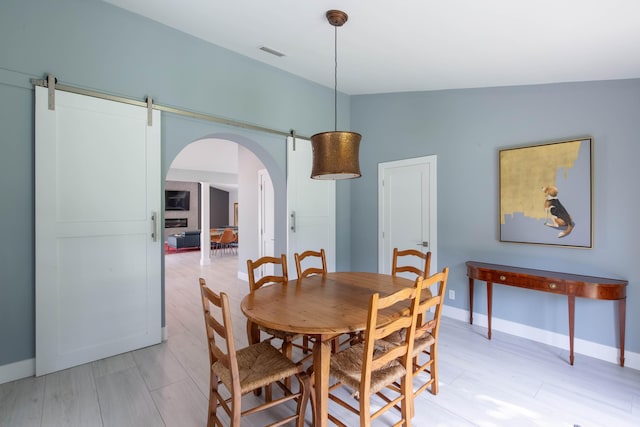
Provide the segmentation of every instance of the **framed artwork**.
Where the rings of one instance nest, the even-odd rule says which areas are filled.
[[[585,248],[593,248],[593,214],[592,210],[593,180],[593,142],[591,137],[572,140],[555,142],[545,144],[499,150],[500,182],[500,241]]]
[[[233,225],[237,227],[238,225],[238,204],[236,201],[234,204],[234,221]]]

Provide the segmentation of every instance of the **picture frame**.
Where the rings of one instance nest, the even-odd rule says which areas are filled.
[[[522,243],[582,248],[593,248],[593,138],[586,137],[575,139],[499,150],[499,187],[500,200],[499,241],[504,242]]]
[[[234,221],[233,225],[237,227],[238,225],[238,204],[236,201],[234,204]]]

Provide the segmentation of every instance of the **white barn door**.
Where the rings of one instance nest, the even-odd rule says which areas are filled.
[[[287,143],[288,148],[287,161],[287,183],[288,223],[288,245],[287,256],[289,278],[297,277],[294,258],[294,253],[300,253],[306,250],[313,250],[317,251],[324,247],[327,260],[327,267],[329,271],[335,271],[336,267],[336,183],[332,180],[315,180],[310,178],[312,165],[312,150],[310,141],[296,138],[294,150],[293,138],[289,137]]]
[[[160,112],[153,111],[153,126],[147,126],[147,112],[145,108],[59,91],[55,91],[55,110],[48,110],[48,89],[36,86],[36,375],[41,375],[161,342],[161,245],[159,217],[161,207],[160,146]]]

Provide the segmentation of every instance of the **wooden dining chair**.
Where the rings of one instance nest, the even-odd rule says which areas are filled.
[[[312,275],[323,275],[327,273],[327,266],[326,257],[324,249],[320,249],[319,251],[308,250],[301,253],[294,253],[294,256],[298,280]],[[305,334],[302,339],[302,348],[304,355],[312,351],[312,343],[310,337]],[[332,350],[335,354],[339,345],[339,337],[336,337],[336,339],[332,341]]]
[[[320,249],[319,251],[308,250],[301,253],[295,253],[294,256],[297,273],[297,278],[303,278],[315,274],[327,274],[327,266],[326,257],[324,249]],[[307,267],[303,270],[303,263]]]
[[[424,278],[428,277],[430,269],[431,255],[430,251],[424,253],[416,249],[399,250],[398,248],[394,248],[393,252],[392,269],[391,275],[395,277],[400,273],[411,273],[417,276],[421,276]],[[415,267],[422,264],[422,268]]]
[[[435,395],[438,393],[438,364],[437,355],[440,323],[445,297],[449,268],[444,268],[443,270],[423,280],[422,288],[424,296],[425,292],[428,288],[432,296],[420,302],[418,320],[413,349],[412,371],[414,384],[421,379],[420,374],[424,372],[429,378],[421,384],[414,390],[414,398],[430,386],[430,392]],[[392,346],[398,345],[403,339],[403,331],[389,335],[384,341],[377,343],[384,348],[387,342]]]
[[[397,404],[401,409],[401,418],[394,426],[410,426],[413,400],[412,379],[412,353],[423,277],[418,277],[412,287],[403,288],[388,296],[382,298],[377,292],[370,297],[367,323],[363,341],[333,355],[330,364],[330,375],[338,381],[329,386],[329,399],[360,416],[360,427],[370,426],[372,421]],[[390,334],[402,330],[407,330],[401,343],[382,349],[375,344]],[[357,400],[348,401],[334,392],[342,386],[349,388]],[[371,399],[374,395],[379,397],[386,403],[371,414]],[[329,412],[328,417],[335,424],[343,427],[347,425]],[[385,321],[378,322],[378,317],[382,312],[388,317],[391,309],[392,320],[385,316]],[[352,406],[354,401],[359,403],[358,407]]]
[[[282,254],[279,258],[270,256],[264,256],[254,261],[250,259],[247,262],[247,269],[250,292],[254,292],[263,286],[267,285],[287,283],[288,279],[288,275],[286,255]],[[254,344],[261,341],[260,334],[261,330],[269,336],[266,340],[270,341],[275,338],[282,340],[282,351],[287,357],[292,358],[292,347],[294,346],[305,349],[301,344],[294,344],[295,339],[302,338],[302,334],[294,334],[258,325],[256,330],[251,322],[247,319],[247,331],[249,344]],[[262,269],[274,269],[258,278],[258,272]],[[275,273],[279,268],[280,274]]]
[[[252,414],[295,399],[297,403],[296,412],[271,425],[278,426],[296,420],[296,427],[304,426],[305,413],[310,393],[310,383],[309,378],[301,364],[294,363],[268,342],[262,342],[239,349],[235,348],[229,301],[226,293],[217,294],[207,287],[205,279],[200,278],[201,297],[209,352],[210,371],[209,401],[207,427],[224,426],[216,411],[221,406],[228,416],[232,427],[241,427],[241,417]],[[277,384],[283,392],[283,396],[274,400],[270,395],[264,403],[242,411],[242,396],[250,392],[265,387],[271,390],[271,384]],[[285,379],[290,379],[295,376],[299,384],[298,392],[294,393],[285,383]],[[224,398],[218,389],[222,384],[230,394],[230,398]],[[223,319],[219,322],[216,318]]]
[[[327,266],[326,257],[324,249],[320,249],[320,251],[307,250],[299,254],[294,252],[294,256],[298,278],[304,278],[315,274],[323,275],[327,273]],[[332,353],[336,353],[343,344],[350,344],[356,342],[358,338],[358,333],[353,332],[343,335],[346,337],[343,339],[339,336],[331,341]],[[306,354],[312,350],[312,344],[308,335],[304,335],[302,345],[303,353]]]
[[[432,394],[436,395],[438,392],[438,369],[437,354],[440,324],[445,297],[449,268],[444,268],[441,272],[434,274],[423,281],[423,290],[429,288],[433,296],[429,299],[420,303],[419,312],[419,318],[413,352],[413,375],[416,379],[420,373],[425,372],[430,378],[414,392],[414,396],[416,396],[429,387]],[[426,355],[426,360],[421,363],[420,359],[425,357],[422,355]],[[432,318],[425,317],[432,311]],[[438,284],[438,290],[434,289],[436,284]],[[433,312],[431,307],[435,308]]]

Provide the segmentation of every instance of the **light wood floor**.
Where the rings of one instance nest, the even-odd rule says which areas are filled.
[[[198,251],[166,256],[166,314],[169,338],[165,343],[37,378],[28,378],[0,385],[0,426],[204,426],[207,412],[208,362],[197,280],[201,276],[206,278],[210,288],[227,291],[235,310],[234,323],[237,345],[246,346],[245,321],[238,306],[249,285],[236,278],[237,256],[215,256],[210,266],[200,267]],[[486,329],[445,318],[441,330],[440,353],[440,393],[436,396],[424,392],[417,400],[413,426],[636,426],[640,425],[640,371],[577,355],[575,367],[568,365],[565,351],[494,331],[491,343],[485,337]],[[243,426],[265,426],[271,414],[263,414],[243,422]],[[343,415],[348,425],[357,425],[358,421],[349,415]],[[310,426],[311,413],[308,409],[307,419]],[[257,398],[247,395],[247,402]]]

